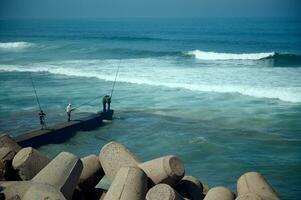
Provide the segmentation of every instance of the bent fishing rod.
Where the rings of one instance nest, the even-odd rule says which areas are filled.
[[[121,59],[120,58],[119,62],[116,73],[112,88],[110,98],[111,96],[111,100],[112,98],[113,93],[115,86],[116,82],[120,67],[121,63]]]
[[[42,111],[42,110],[38,96],[36,90],[32,76],[29,78],[31,79],[32,87],[33,87],[36,99],[37,102],[39,107],[39,110]]]

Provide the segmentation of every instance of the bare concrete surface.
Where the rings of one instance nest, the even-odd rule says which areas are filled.
[[[204,199],[205,200],[234,200],[234,198],[235,198],[233,194],[228,188],[222,187],[218,186],[220,187],[215,187],[210,189]]]
[[[99,155],[99,160],[109,182],[112,183],[117,173],[120,169],[122,167],[132,166],[134,167],[138,165],[141,161],[128,149],[123,145],[119,143],[115,142],[111,142],[102,147],[102,148]]]
[[[104,176],[104,172],[101,165],[99,160],[97,156],[95,155],[90,155],[88,156],[81,159],[81,160],[83,164],[83,168],[79,181],[79,187],[83,190],[88,190],[95,187],[103,177]]]
[[[174,186],[182,179],[185,173],[185,169],[183,164],[181,160],[180,160],[174,156],[170,155],[145,162],[138,165],[147,175],[152,181],[155,184],[164,183],[169,185]]]
[[[7,134],[1,134],[0,137],[0,147],[8,147],[12,150],[16,152],[17,152],[22,148]]]
[[[254,193],[247,193],[242,195],[241,195],[236,198],[236,200],[263,200],[260,196]]]
[[[83,165],[80,159],[74,155],[66,152],[62,152],[57,156],[44,168],[32,179],[33,182],[38,183],[44,184],[48,184],[59,190],[65,197],[67,199],[71,199],[81,174],[83,167]]]
[[[137,167],[122,167],[118,172],[106,195],[105,194],[104,200],[144,200],[147,190],[147,177],[145,173],[139,168]]]
[[[247,172],[240,177],[237,182],[237,190],[238,196],[249,193],[254,193],[261,197],[262,199],[267,200],[278,200],[280,199],[276,193],[265,179],[260,173],[254,172]]]
[[[146,200],[184,200],[184,198],[179,194],[170,186],[166,184],[157,184],[148,191],[146,196]]]
[[[31,179],[47,165],[50,161],[50,159],[35,149],[31,147],[27,147],[22,149],[17,153],[13,159],[12,164],[13,168],[18,171],[19,177],[23,180],[29,180]]]

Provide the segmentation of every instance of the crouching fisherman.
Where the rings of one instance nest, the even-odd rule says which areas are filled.
[[[69,122],[71,119],[71,111],[75,110],[70,107],[73,106],[69,103],[66,108],[66,112],[68,117],[67,121]]]
[[[46,128],[45,118],[46,114],[42,111],[44,110],[40,110],[39,114],[39,118],[42,131],[44,128]]]

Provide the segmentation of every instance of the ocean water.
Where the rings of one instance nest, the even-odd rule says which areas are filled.
[[[26,131],[39,127],[37,114],[38,108],[30,78],[32,77],[43,109],[47,115],[47,123],[52,124],[66,120],[64,110],[69,101],[74,107],[84,104],[74,112],[74,118],[101,110],[101,99],[97,97],[111,92],[118,65],[119,71],[113,95],[112,106],[115,110],[114,120],[95,130],[87,132],[79,132],[63,143],[41,146],[39,150],[52,157],[63,151],[70,151],[82,157],[92,153],[98,154],[101,147],[109,141],[114,140],[123,143],[143,160],[146,160],[169,154],[174,154],[184,161],[186,174],[195,176],[212,187],[222,185],[236,191],[236,180],[242,174],[248,171],[259,171],[266,177],[282,199],[297,199],[301,194],[301,27],[301,21],[293,19],[128,19],[117,19],[113,20],[77,20],[73,21],[59,20],[46,21],[32,20],[0,20],[0,131],[7,132],[14,136]]]

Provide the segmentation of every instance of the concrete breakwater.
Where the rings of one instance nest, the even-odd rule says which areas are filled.
[[[114,142],[108,143],[100,149],[99,155],[90,155],[83,158],[78,158],[77,156],[67,152],[62,152],[51,160],[45,155],[31,147],[22,148],[11,138],[6,133],[0,136],[0,200],[5,199],[14,199],[37,200],[41,199],[70,200],[82,200],[86,199],[97,200],[176,200],[232,200],[236,199],[243,200],[275,200],[280,199],[276,193],[262,175],[256,172],[248,172],[242,175],[237,181],[237,192],[235,193],[227,188],[220,186],[210,188],[199,180],[193,176],[185,175],[185,167],[181,160],[175,156],[169,155],[144,162],[134,155],[130,150],[120,143]],[[96,188],[97,183],[105,176],[111,185],[108,190]]]

